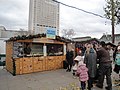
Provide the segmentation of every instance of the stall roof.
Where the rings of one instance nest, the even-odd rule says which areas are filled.
[[[38,34],[34,35],[26,35],[18,36],[20,35],[13,37],[12,37],[5,41],[17,41],[20,40],[18,41],[25,40],[23,41],[27,40],[30,41],[34,39],[35,38],[39,38],[46,37],[46,34]],[[74,42],[69,39],[63,38],[65,37],[56,36],[55,40],[62,42],[69,43],[70,42]]]
[[[80,41],[76,41],[76,43],[88,43],[94,41],[98,42],[99,44],[99,40],[95,38],[91,38],[86,40]]]

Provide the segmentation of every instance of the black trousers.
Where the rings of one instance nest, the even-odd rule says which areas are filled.
[[[95,78],[89,77],[88,84],[88,90],[92,90],[91,89],[93,86],[93,79]]]
[[[103,84],[105,76],[106,76],[106,81],[108,86],[106,86],[110,89],[108,90],[112,90],[112,80],[111,79],[112,67],[111,63],[103,63],[105,64],[100,64],[99,67],[99,75],[100,75],[98,79],[98,83],[97,84],[102,87],[103,87]]]
[[[72,65],[71,63],[68,63],[67,71],[71,71]]]
[[[81,81],[81,89],[84,90],[86,87],[86,82]]]

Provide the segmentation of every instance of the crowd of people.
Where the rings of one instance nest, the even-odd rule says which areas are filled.
[[[67,65],[67,70],[65,71],[70,72],[72,69],[73,76],[75,77],[79,77],[80,85],[81,83],[80,88],[83,90],[85,90],[86,88],[86,81],[88,84],[87,89],[89,90],[91,90],[93,86],[93,83],[95,83],[96,87],[103,89],[104,78],[106,77],[106,82],[107,86],[105,86],[105,89],[108,90],[112,90],[112,77],[111,79],[112,67],[114,63],[113,71],[117,73],[119,76],[120,79],[120,73],[119,75],[120,69],[120,44],[119,42],[117,46],[113,45],[115,44],[110,43],[106,43],[103,41],[102,41],[98,44],[87,43],[84,48],[85,49],[79,49],[75,58],[74,59],[74,55],[73,50],[69,51],[68,50],[66,55]]]

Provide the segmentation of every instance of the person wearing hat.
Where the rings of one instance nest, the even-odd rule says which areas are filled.
[[[78,54],[74,59],[74,64],[72,68],[73,73],[73,77],[76,78],[76,74],[77,68],[81,61],[82,63],[84,59],[84,56],[83,58],[82,54],[80,50]]]
[[[73,78],[76,78],[76,73],[77,69],[80,59],[74,59],[74,65],[72,66],[72,70]],[[77,57],[78,57],[78,56],[77,55]],[[81,58],[81,57],[80,56],[80,58]]]
[[[100,48],[97,52],[97,57],[99,60],[99,74],[98,81],[96,85],[97,87],[102,89],[103,88],[103,84],[105,76],[106,76],[107,86],[104,88],[107,90],[112,90],[112,82],[111,78],[112,68],[112,61],[110,59],[110,55],[108,49],[107,51],[106,43],[103,41],[100,42],[101,47]]]

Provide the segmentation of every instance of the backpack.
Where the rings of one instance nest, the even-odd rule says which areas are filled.
[[[116,53],[115,63],[118,65],[120,65],[120,53],[118,53],[117,55]]]

